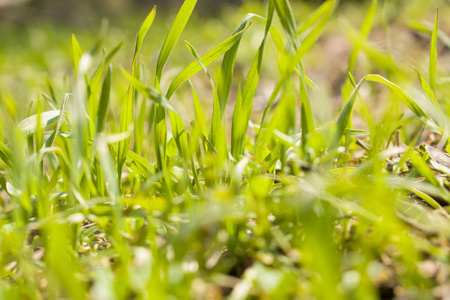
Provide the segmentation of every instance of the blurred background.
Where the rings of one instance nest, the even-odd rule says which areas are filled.
[[[0,0],[0,17],[3,22],[32,22],[38,20],[50,20],[68,24],[81,24],[88,25],[96,17],[100,15],[104,17],[116,17],[120,15],[141,11],[147,11],[155,5],[165,10],[169,10],[180,6],[183,0],[61,0]],[[239,7],[245,0],[200,0],[197,5],[197,12],[205,17],[216,16],[225,8],[232,6]],[[324,3],[324,0],[310,0],[302,1],[296,0],[292,2],[302,2],[316,4]],[[343,2],[360,2],[364,0],[345,0]],[[257,0],[252,2],[259,2]]]
[[[61,1],[53,0],[0,0],[0,7],[3,9],[0,15],[3,21],[11,21],[15,22],[22,21],[31,21],[44,19],[48,20],[52,20],[65,23],[80,24],[91,21],[91,18],[100,15],[106,17],[116,17],[116,16],[143,10],[147,11],[156,4],[159,8],[168,9],[174,6],[178,6],[183,2],[180,0],[97,0],[93,1],[89,0],[65,0]],[[242,0],[230,0],[214,1],[199,1],[198,10],[209,13],[217,13],[225,5],[238,5]]]
[[[182,0],[0,0],[0,105],[4,105],[9,98],[26,103],[38,97],[41,92],[46,90],[45,74],[51,79],[59,96],[71,90],[73,66],[71,37],[74,33],[84,52],[92,49],[101,31],[102,24],[109,28],[101,42],[107,53],[119,43],[124,43],[113,63],[121,80],[119,67],[129,68],[135,36],[140,25],[153,6],[157,5],[156,19],[143,46],[141,60],[151,71],[155,67],[158,53]],[[444,17],[450,13],[449,0],[379,0],[379,6],[367,48],[362,52],[355,71],[355,78],[370,73],[388,74],[389,70],[384,69],[382,61],[393,58],[399,70],[407,75],[415,75],[412,64],[421,71],[427,71],[430,38],[429,33],[417,30],[417,24],[426,29],[432,26],[437,8],[440,8],[440,32],[444,38],[450,34],[450,20]],[[347,62],[353,46],[352,35],[358,32],[371,0],[341,0],[338,10],[316,45],[305,57],[305,66],[310,77],[321,87],[318,99],[339,98],[342,83],[345,78]],[[230,36],[247,13],[254,13],[266,16],[268,0],[199,0],[193,15],[169,61],[166,81],[194,59],[181,41],[188,40],[201,54]],[[262,22],[255,21],[243,40],[237,58],[235,75],[237,84],[239,76],[245,76],[257,50],[265,28]],[[278,75],[276,59],[265,59],[260,94],[256,95],[255,110],[262,110],[267,99],[266,89],[269,93]],[[291,0],[297,22],[301,24],[324,0]],[[446,63],[450,44],[439,42],[440,71],[450,71],[450,65]],[[274,43],[269,39],[265,57],[276,57]],[[200,75],[192,80],[204,81],[204,96],[208,100],[209,82]],[[380,65],[376,65],[365,59],[365,55],[377,55],[380,59]],[[214,64],[209,68],[213,75],[219,64]],[[276,18],[274,25],[281,28]],[[100,62],[101,50],[96,59]],[[198,85],[202,95],[201,81]],[[148,82],[152,80],[150,71]]]

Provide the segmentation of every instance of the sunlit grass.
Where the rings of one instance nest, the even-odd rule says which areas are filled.
[[[32,74],[47,87],[28,105],[13,97],[13,92],[0,92],[0,166],[1,205],[0,210],[0,299],[250,299],[369,299],[388,298],[425,299],[444,296],[449,283],[448,272],[450,157],[443,152],[449,137],[448,96],[439,62],[439,49],[448,37],[439,30],[438,12],[432,27],[414,20],[411,26],[429,34],[429,58],[410,71],[388,51],[371,44],[371,32],[381,22],[389,39],[388,9],[376,0],[360,7],[360,31],[340,14],[340,1],[329,0],[300,19],[288,0],[272,0],[264,6],[265,14],[244,14],[228,35],[218,31],[215,45],[196,45],[185,33],[201,35],[202,30],[186,29],[197,1],[185,0],[166,35],[158,37],[162,48],[150,55],[143,50],[157,32],[151,31],[159,16],[156,8],[150,11],[138,31],[132,56],[123,58],[124,44],[119,40],[105,50],[106,28],[89,48],[79,43],[76,32],[70,41],[74,67],[63,79],[43,74]],[[330,92],[309,73],[309,62],[325,34],[335,34],[338,29],[329,26],[338,26],[352,44],[338,90]],[[171,65],[171,57],[180,47],[190,63]],[[264,97],[264,108],[256,111],[254,99]],[[263,82],[267,78],[273,87],[268,94]],[[341,95],[338,105],[331,94]],[[115,63],[128,60],[128,67]],[[329,120],[317,116],[333,115]]]

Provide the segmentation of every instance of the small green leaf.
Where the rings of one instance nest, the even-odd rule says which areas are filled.
[[[159,89],[159,83],[161,79],[163,69],[168,59],[170,54],[175,46],[189,19],[198,0],[186,0],[183,4],[178,13],[167,35],[159,55],[156,68],[156,85]]]
[[[438,12],[436,12],[436,14],[434,26],[432,34],[431,45],[430,53],[429,66],[429,76],[430,86],[434,94],[435,93],[436,83],[437,58],[437,47],[438,29],[438,25],[439,21]]]

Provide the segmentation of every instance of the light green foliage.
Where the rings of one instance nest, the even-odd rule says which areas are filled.
[[[301,1],[278,0],[250,2],[210,23],[193,16],[197,0],[184,0],[166,36],[160,30],[168,16],[152,9],[138,31],[129,71],[120,67],[130,63],[125,50],[130,44],[107,36],[107,22],[87,52],[83,52],[86,36],[76,33],[62,51],[74,58],[68,75],[32,71],[33,81],[18,85],[3,74],[8,66],[21,76],[29,76],[16,60],[19,56],[37,58],[42,49],[0,51],[0,299],[377,299],[381,298],[416,299],[444,298],[450,280],[448,246],[450,235],[450,156],[441,151],[448,141],[450,100],[444,66],[437,63],[439,44],[450,45],[444,30],[438,30],[438,14],[432,27],[418,22],[433,16],[435,1],[368,1],[357,4],[331,0],[315,6]],[[405,19],[427,36],[426,55],[407,49],[406,61],[391,51],[389,27],[411,30],[400,22]],[[49,39],[44,53],[43,64],[54,61],[51,47],[57,42]],[[386,38],[386,48],[371,35]],[[44,91],[36,95],[36,81]],[[16,46],[15,36],[5,42]],[[178,42],[182,36],[188,49]],[[340,41],[327,44],[335,36]]]

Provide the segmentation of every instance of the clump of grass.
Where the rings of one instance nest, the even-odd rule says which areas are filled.
[[[440,95],[438,68],[438,16],[432,29],[428,80],[417,70],[416,90],[396,84],[406,74],[391,57],[369,47],[368,39],[379,10],[379,2],[372,0],[359,32],[347,31],[353,45],[342,87],[343,105],[331,121],[324,123],[315,119],[315,90],[321,89],[308,75],[305,59],[335,15],[340,1],[327,0],[299,24],[288,0],[269,0],[266,16],[247,14],[229,36],[201,55],[190,42],[185,42],[193,61],[176,74],[167,75],[167,65],[198,1],[185,0],[165,39],[153,69],[150,60],[139,55],[157,15],[155,7],[148,15],[138,32],[129,71],[122,68],[120,73],[111,65],[122,44],[101,55],[102,35],[90,51],[83,51],[76,37],[72,36],[74,64],[73,82],[61,102],[49,77],[44,78],[48,89],[29,109],[28,117],[19,122],[12,114],[13,99],[2,97],[2,125],[7,134],[0,139],[1,172],[0,247],[0,297],[4,299],[220,299],[225,296],[231,299],[263,298],[286,299],[369,299],[402,297],[426,299],[444,294],[448,279],[449,200],[449,167],[442,162],[449,158],[439,149],[418,146],[426,141],[422,133],[426,130],[441,138],[436,147],[441,148],[448,142],[447,104]],[[277,80],[260,117],[255,124],[253,101],[261,84],[265,62],[275,60],[278,68]],[[239,80],[233,74],[242,42],[259,26],[263,27],[261,40],[245,75]],[[192,97],[182,101],[193,107],[194,120],[181,113],[174,101],[180,89],[189,88]],[[380,71],[355,80],[358,58],[361,53]],[[381,96],[380,101],[391,103],[381,119],[371,114],[367,98]],[[196,73],[207,78],[212,97],[203,100],[192,78]],[[274,42],[276,57],[266,55],[268,44]],[[217,77],[210,69],[217,61],[221,62]],[[205,110],[205,102],[211,103],[212,113]],[[118,102],[121,106],[120,112],[113,104]]]

